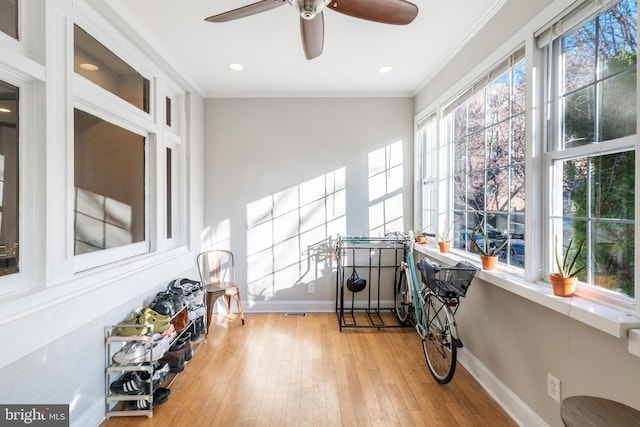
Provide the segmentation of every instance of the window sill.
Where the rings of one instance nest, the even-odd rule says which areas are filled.
[[[518,271],[503,265],[494,271],[478,270],[476,277],[493,285],[576,320],[615,337],[620,338],[627,338],[629,329],[640,328],[640,320],[632,314],[621,309],[579,296],[568,298],[553,295],[550,284],[529,282],[515,272]],[[438,262],[448,265],[452,265],[463,259],[479,267],[479,262],[461,256],[455,253],[443,254],[439,252],[437,248],[427,245],[416,244],[414,248],[416,252],[426,255]]]

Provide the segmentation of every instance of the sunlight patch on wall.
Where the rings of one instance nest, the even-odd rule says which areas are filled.
[[[384,236],[387,232],[398,231],[404,231],[403,197],[402,192],[404,181],[403,147],[402,140],[369,153],[368,160],[369,202],[369,231],[371,236]]]
[[[294,292],[297,287],[306,292],[308,284],[331,272],[331,237],[346,232],[346,204],[345,169],[342,168],[247,204],[247,275],[249,303],[281,297],[286,300],[288,291]]]

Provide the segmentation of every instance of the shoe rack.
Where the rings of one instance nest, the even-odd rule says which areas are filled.
[[[107,419],[119,416],[146,416],[151,419],[153,415],[153,381],[143,382],[143,394],[117,394],[110,391],[110,384],[127,372],[146,372],[149,378],[153,377],[154,370],[152,362],[153,358],[153,325],[140,325],[141,328],[145,328],[146,334],[131,336],[124,336],[116,334],[119,326],[105,326],[105,361],[106,365],[105,376],[106,415]],[[127,344],[138,342],[148,350],[142,359],[129,363],[113,363],[113,356]],[[129,403],[140,400],[146,400],[148,409],[130,409]]]

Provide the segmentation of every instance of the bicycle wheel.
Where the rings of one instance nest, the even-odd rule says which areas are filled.
[[[445,384],[450,382],[455,372],[457,353],[457,348],[453,343],[453,339],[451,333],[451,326],[454,320],[448,306],[433,293],[429,292],[425,297],[424,305],[427,319],[427,332],[426,336],[423,340],[423,349],[428,366],[434,378],[441,384]]]
[[[409,312],[411,309],[409,302],[409,289],[407,279],[407,275],[403,269],[398,269],[396,284],[395,301],[395,313],[397,318],[401,324],[408,324]]]

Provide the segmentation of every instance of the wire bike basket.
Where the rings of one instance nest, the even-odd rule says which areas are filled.
[[[465,261],[461,261],[453,267],[443,267],[430,261],[426,258],[424,258],[416,264],[422,276],[422,282],[434,292],[437,296],[447,299],[456,299],[459,297],[465,297],[467,291],[478,269],[478,268]]]

